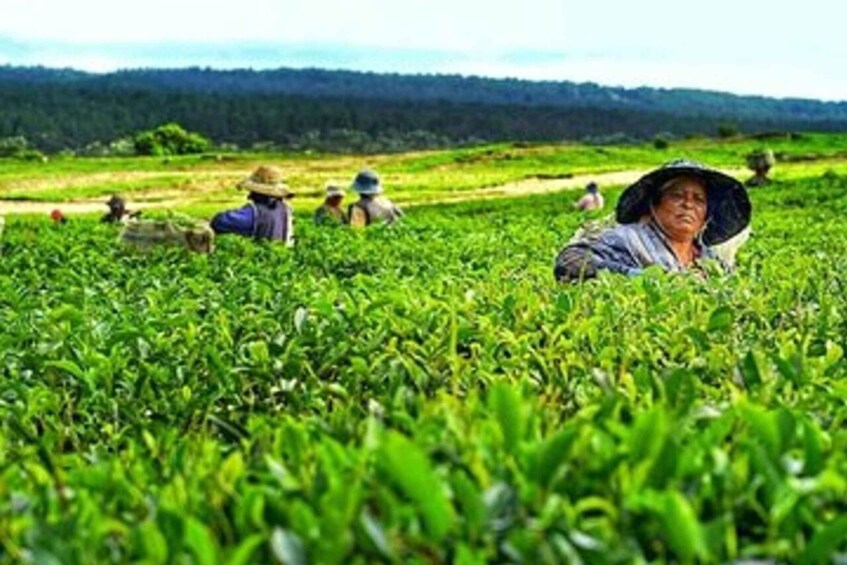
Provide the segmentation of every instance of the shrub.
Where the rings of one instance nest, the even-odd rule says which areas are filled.
[[[180,125],[176,123],[166,123],[152,130],[147,130],[139,133],[134,137],[133,141],[136,154],[141,155],[162,156],[192,154],[201,153],[209,149],[211,144],[208,139],[197,133],[187,131]]]
[[[31,147],[27,139],[22,136],[15,136],[0,139],[0,158],[11,158],[30,161],[47,161],[47,157],[40,151]]]

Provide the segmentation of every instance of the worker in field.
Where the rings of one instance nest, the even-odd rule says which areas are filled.
[[[575,208],[584,211],[590,211],[599,210],[604,207],[604,197],[600,194],[598,185],[592,181],[587,184],[585,188],[586,193],[574,204]]]
[[[348,217],[341,205],[345,195],[344,189],[334,184],[328,184],[326,187],[326,194],[324,203],[317,209],[314,215],[314,220],[317,225],[342,225],[348,223]]]
[[[122,223],[129,218],[135,218],[141,215],[141,211],[131,211],[127,209],[125,199],[117,195],[112,195],[106,203],[110,211],[101,218],[101,222],[106,223]]]
[[[593,235],[573,239],[562,250],[555,261],[554,274],[558,281],[570,281],[593,277],[602,270],[636,276],[649,266],[656,265],[670,272],[703,271],[704,261],[711,259],[724,268],[729,268],[728,262],[721,259],[713,246],[726,242],[746,229],[751,219],[751,204],[745,187],[736,179],[693,161],[677,159],[645,175],[623,192],[616,206],[616,225]]]
[[[378,176],[374,171],[365,169],[359,172],[350,187],[359,195],[359,200],[350,206],[348,212],[350,227],[359,228],[378,222],[386,224],[394,223],[403,216],[403,212],[383,195],[383,190]]]
[[[289,246],[293,245],[294,228],[293,223],[293,210],[288,201],[295,195],[284,182],[281,171],[277,167],[263,165],[259,167],[247,178],[237,185],[239,189],[247,191],[248,204],[240,208],[219,213],[211,220],[211,227],[217,235],[231,233],[260,239],[265,239],[280,242]]]
[[[754,172],[754,176],[746,181],[747,187],[757,187],[769,184],[772,180],[767,176],[776,162],[773,151],[769,149],[760,149],[750,153],[746,156],[747,166]]]

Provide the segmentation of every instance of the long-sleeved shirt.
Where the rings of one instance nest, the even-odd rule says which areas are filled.
[[[349,220],[351,227],[363,227],[379,221],[388,224],[394,223],[404,215],[401,209],[396,206],[386,197],[381,196],[375,198],[367,197],[363,197],[357,202],[351,205],[349,209]]]
[[[271,208],[265,205],[251,202],[238,209],[219,213],[212,219],[211,226],[216,234],[234,233],[259,239],[270,239],[284,242],[287,246],[293,244],[293,223],[291,209],[286,203],[282,202]]]
[[[331,206],[325,203],[316,210],[314,217],[315,224],[320,225],[338,225],[347,223],[348,219],[346,214],[342,208],[335,206]]]
[[[575,205],[575,207],[581,210],[585,210],[590,211],[602,209],[604,206],[604,197],[599,193],[588,193],[583,195]]]
[[[555,262],[554,273],[558,281],[578,280],[595,276],[600,269],[633,276],[639,274],[646,268],[652,265],[657,265],[670,272],[682,272],[690,269],[680,262],[666,237],[654,222],[649,221],[641,223],[622,224],[604,231],[596,238],[584,238],[571,242],[562,249]],[[716,259],[723,269],[727,268],[710,247],[702,246],[695,242],[695,266],[703,259]]]

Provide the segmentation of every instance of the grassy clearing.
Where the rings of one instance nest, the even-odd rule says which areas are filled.
[[[572,144],[548,145],[500,144],[462,149],[394,155],[344,156],[297,154],[246,154],[193,156],[164,159],[158,158],[56,158],[45,163],[5,161],[0,172],[0,198],[61,202],[98,198],[115,192],[140,199],[162,199],[161,192],[171,199],[208,199],[237,201],[239,197],[231,188],[260,163],[272,163],[282,168],[290,185],[303,196],[317,199],[328,181],[348,185],[357,169],[371,166],[381,173],[384,183],[395,197],[404,201],[432,200],[443,194],[458,194],[533,178],[555,178],[633,169],[647,170],[673,158],[686,157],[698,159],[716,167],[743,168],[745,153],[766,144],[786,160],[777,166],[775,175],[790,178],[819,174],[830,168],[840,171],[847,151],[847,135],[806,134],[798,139],[774,139],[765,142],[745,139],[726,140],[696,139],[674,142],[668,149],[658,150],[651,145],[598,147]]]

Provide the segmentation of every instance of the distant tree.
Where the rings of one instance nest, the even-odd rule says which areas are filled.
[[[143,132],[131,138],[130,151],[156,155],[211,149],[205,139],[246,148],[264,140],[279,149],[370,152],[462,145],[472,142],[586,140],[592,143],[644,143],[668,132],[670,143],[691,133],[708,132],[714,137],[719,125],[730,124],[720,132],[729,136],[739,132],[847,131],[847,104],[737,97],[706,92],[607,88],[595,84],[545,83],[452,76],[410,76],[311,70],[248,71],[162,70],[127,71],[104,76],[47,69],[0,67],[0,137],[25,136],[31,148],[52,153],[66,149],[84,154],[93,150],[111,155],[124,153],[123,143],[109,144],[130,132]],[[171,122],[179,123],[200,134],[204,141],[173,147],[152,128]]]
[[[723,139],[733,137],[739,135],[739,128],[735,123],[726,123],[718,124],[717,130],[718,136]]]
[[[130,137],[124,137],[115,140],[109,143],[108,149],[109,155],[122,156],[127,156],[132,155],[135,151],[134,139]]]
[[[28,149],[29,145],[27,139],[22,136],[14,136],[0,139],[0,157],[14,157]]]
[[[140,132],[133,139],[135,151],[138,155],[144,155],[163,156],[202,153],[210,148],[211,142],[200,134],[186,131],[182,126],[176,123],[171,122],[159,126],[155,129]]]
[[[109,153],[108,148],[100,141],[95,141],[85,145],[83,148],[78,151],[79,154],[84,156],[99,157],[107,156]]]
[[[25,160],[46,161],[45,155],[36,149],[30,147],[28,140],[22,136],[15,136],[0,139],[0,158],[12,158]]]
[[[653,140],[653,144],[654,148],[659,150],[663,150],[668,148],[670,144],[669,137],[667,134],[661,134],[656,136]]]

